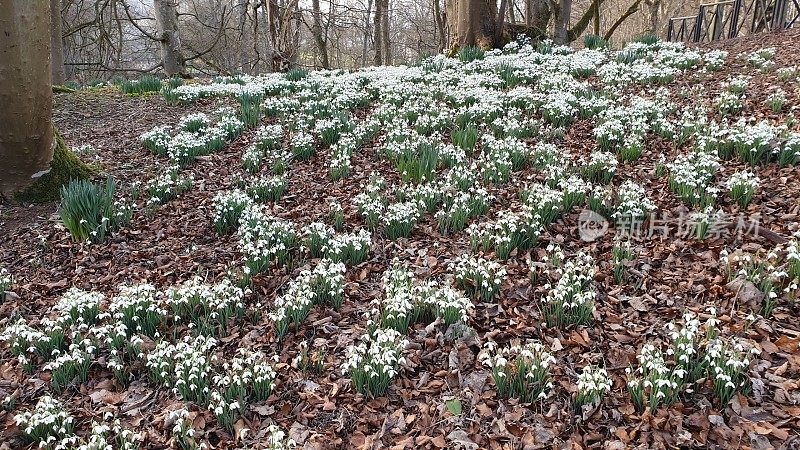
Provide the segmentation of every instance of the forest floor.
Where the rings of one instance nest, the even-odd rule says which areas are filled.
[[[419,278],[441,276],[455,257],[470,250],[465,232],[441,235],[432,216],[423,217],[409,238],[390,241],[375,235],[369,260],[347,271],[346,301],[340,311],[314,309],[300,331],[278,343],[265,313],[259,324],[244,323],[221,341],[221,349],[248,347],[279,355],[277,389],[267,401],[252,405],[242,424],[257,436],[271,422],[279,425],[305,448],[669,448],[708,447],[735,448],[796,448],[800,443],[800,305],[779,302],[771,318],[750,323],[742,317],[742,298],[729,289],[719,261],[720,250],[732,246],[734,239],[643,238],[627,284],[617,285],[612,276],[613,232],[593,242],[581,241],[577,209],[548,228],[541,240],[560,243],[568,253],[591,251],[600,267],[595,278],[600,294],[591,326],[556,329],[542,327],[537,300],[544,288],[530,284],[526,254],[514,254],[505,264],[509,275],[498,302],[477,304],[470,324],[477,333],[453,340],[442,329],[419,326],[409,334],[408,361],[385,396],[369,400],[355,392],[341,370],[345,348],[364,331],[363,313],[382,292],[381,276],[394,257],[406,262]],[[18,315],[35,322],[72,285],[113,297],[118,286],[142,281],[163,289],[200,274],[210,279],[219,279],[239,256],[235,236],[217,236],[212,225],[214,195],[233,187],[242,152],[251,139],[246,133],[218,152],[200,158],[186,170],[194,176],[195,187],[152,214],[140,214],[102,245],[75,245],[59,220],[56,203],[33,206],[0,204],[0,264],[16,276],[14,292],[0,307],[0,328]],[[752,393],[736,397],[721,410],[702,389],[686,393],[677,403],[651,412],[637,413],[625,388],[625,370],[633,364],[643,343],[664,334],[664,326],[687,308],[703,315],[708,304],[716,305],[724,329],[757,343],[760,352],[754,359]],[[95,150],[80,156],[100,168],[98,179],[112,175],[122,187],[155,177],[163,161],[141,146],[139,135],[157,125],[175,125],[188,108],[166,105],[160,96],[128,98],[111,89],[55,95],[54,122],[70,147],[91,144]],[[165,414],[182,404],[170,390],[156,388],[142,375],[125,388],[116,385],[109,370],[96,369],[87,381],[58,395],[83,429],[109,411],[140,437],[142,448],[167,448],[171,442]],[[331,183],[327,169],[328,150],[322,150],[308,161],[292,164],[287,195],[271,209],[274,215],[304,224],[324,219],[333,200],[345,205],[346,224],[362,223],[351,199],[362,190],[373,170],[382,174],[390,184],[400,179],[392,164],[367,151],[354,152],[350,177]],[[556,356],[554,391],[547,402],[525,405],[497,398],[490,372],[476,359],[483,342],[532,338],[545,343]],[[753,252],[769,248],[800,230],[800,167],[754,166],[763,184],[745,213],[758,216],[761,235],[746,234],[734,243]],[[733,74],[751,72],[736,56],[774,45],[776,67],[800,65],[800,29],[710,44],[732,54],[722,71],[710,73],[701,81],[710,93]],[[661,154],[670,162],[679,150],[653,137],[640,161],[619,170],[642,184],[661,210],[677,215],[688,210],[670,191],[665,178],[652,175]],[[13,395],[20,408],[31,407],[48,386],[46,373],[23,374],[6,348],[0,352],[0,398]],[[589,362],[606,366],[614,385],[597,409],[575,416],[570,405],[577,369]],[[300,267],[255,277],[249,304],[266,303],[299,271]],[[234,447],[232,436],[217,425],[210,411],[197,410],[193,426],[212,449]],[[767,91],[756,86],[781,84],[769,73],[754,74],[745,104],[746,114],[767,119],[774,115],[764,104]],[[579,119],[569,129],[562,145],[575,155],[585,155],[595,147],[591,119]],[[323,373],[302,372],[292,365],[302,342],[327,349]],[[20,448],[13,411],[0,410],[0,450]],[[191,112],[210,112],[234,101],[212,98],[192,104]],[[800,106],[800,83],[783,83],[791,111]],[[489,191],[498,198],[490,217],[514,195],[494,186]],[[733,161],[719,169],[724,176],[749,166]],[[671,89],[697,82],[679,79]],[[453,413],[451,400],[458,400],[459,412]],[[728,210],[738,213],[737,205],[727,202]]]

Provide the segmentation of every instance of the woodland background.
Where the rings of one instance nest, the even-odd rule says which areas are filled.
[[[51,24],[51,55],[54,85],[70,80],[81,84],[116,77],[133,77],[141,73],[190,74],[251,74],[287,70],[294,67],[351,69],[376,64],[397,64],[412,63],[425,56],[455,49],[458,45],[471,44],[492,47],[523,34],[536,38],[552,38],[558,43],[574,43],[580,47],[582,36],[590,33],[606,37],[617,47],[648,31],[663,37],[670,17],[695,14],[700,0],[288,0],[50,0],[53,17],[62,17]]]

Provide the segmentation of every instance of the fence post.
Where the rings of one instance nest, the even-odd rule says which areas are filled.
[[[714,15],[714,20],[711,37],[711,41],[717,40],[720,38],[722,27],[723,5],[721,3],[717,3],[715,8]]]
[[[702,28],[704,24],[705,20],[704,21],[705,13],[705,5],[700,5],[699,12],[694,26],[692,40],[694,42],[699,42],[700,40]]]
[[[753,14],[751,23],[751,27],[750,34],[757,32],[757,22],[759,21],[758,16],[764,0],[754,0],[753,5]],[[761,22],[765,22],[762,19]]]
[[[776,0],[776,3],[774,7],[772,19],[772,26],[773,30],[780,30],[785,28],[785,19],[787,4],[786,0]]]
[[[729,30],[728,34],[728,38],[735,38],[738,33],[738,25],[741,7],[742,7],[742,0],[735,0],[732,8],[731,17],[730,21],[731,21]]]
[[[796,0],[792,0],[792,3],[789,5],[787,1],[787,13],[789,8],[792,8],[792,14],[788,20],[787,18],[786,24],[786,28],[792,28],[797,22],[800,17],[800,3]]]

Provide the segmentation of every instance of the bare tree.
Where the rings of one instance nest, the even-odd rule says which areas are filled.
[[[662,0],[645,0],[644,3],[648,7],[649,17],[649,32],[654,34],[658,32],[659,26],[659,17],[663,4]]]
[[[384,47],[383,51],[385,64],[390,65],[392,61],[390,37],[389,14],[389,0],[376,0],[380,3],[382,3],[381,10],[381,42]]]
[[[0,3],[0,33],[4,34],[0,42],[0,72],[4,81],[0,84],[0,102],[3,106],[0,110],[0,158],[3,162],[0,177],[0,193],[7,195],[27,186],[49,171],[53,153],[53,131],[51,122],[52,98],[50,63],[50,2],[23,0],[5,0]]]
[[[446,18],[440,6],[440,0],[433,0],[432,5],[433,3],[434,26],[435,26],[434,38],[436,42],[436,48],[438,52],[444,50],[447,44],[447,30],[445,24]]]
[[[375,65],[379,65],[383,64],[383,52],[384,46],[382,42],[384,37],[384,34],[382,30],[384,23],[382,19],[383,13],[383,7],[384,5],[382,0],[375,0],[375,9],[373,26],[374,32],[374,47],[375,51],[373,60]]]
[[[550,0],[528,0],[526,15],[526,25],[528,28],[528,35],[535,37],[541,37],[546,35],[548,30],[548,25],[553,14]]]
[[[108,77],[117,73],[128,75],[162,70],[168,74],[176,69],[163,66],[162,50],[172,48],[162,36],[155,3],[170,2],[177,15],[171,30],[181,30],[176,36],[180,58],[170,59],[184,62],[184,71],[203,74],[257,73],[261,70],[286,70],[297,65],[307,67],[358,67],[370,64],[406,63],[422,56],[465,45],[497,47],[523,34],[535,40],[551,37],[558,43],[570,44],[588,30],[627,41],[646,30],[662,30],[666,17],[696,9],[696,0],[463,0],[310,0],[161,0],[50,0],[61,5],[66,76],[81,81]]]
[[[559,1],[555,9],[556,12],[555,17],[554,38],[553,39],[556,44],[562,45],[566,45],[569,43],[568,30],[572,9],[572,0],[559,0]]]
[[[265,0],[261,0],[266,6],[269,32],[272,50],[272,67],[273,71],[284,72],[297,65],[298,57],[298,49],[300,29],[299,25],[300,15],[298,0]]]
[[[609,40],[614,34],[618,27],[622,25],[627,19],[638,11],[642,0],[635,0],[629,7],[612,25],[603,37],[605,40]]]
[[[316,43],[321,65],[325,70],[330,68],[326,38],[323,34],[322,19],[322,14],[320,8],[320,0],[312,0],[312,16],[313,20],[311,30],[313,36]]]
[[[593,33],[596,37],[600,35],[600,25],[601,19],[600,0],[592,0],[592,7],[594,11],[593,14]]]
[[[373,2],[372,0],[368,0],[366,9],[364,15],[364,28],[363,37],[362,54],[361,65],[364,66],[367,64],[367,55],[368,51],[369,41],[371,37],[370,18]]]
[[[63,85],[66,79],[65,73],[62,34],[62,24],[60,0],[50,0],[50,39],[51,81],[53,85]]]
[[[452,34],[451,41],[451,47],[468,46],[494,47],[497,43],[495,41],[498,17],[496,0],[448,0],[447,5],[447,15]]]
[[[238,51],[239,57],[239,67],[241,72],[246,73],[249,71],[249,46],[247,45],[248,33],[249,30],[247,26],[249,9],[249,0],[244,0],[238,5],[239,11],[238,35],[239,39]]]
[[[178,25],[177,4],[176,0],[153,0],[157,27],[158,31],[157,34],[160,45],[163,69],[168,76],[179,74],[184,74],[186,70],[185,61],[181,49],[181,43]]]

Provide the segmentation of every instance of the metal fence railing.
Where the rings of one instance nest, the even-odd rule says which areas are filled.
[[[704,4],[700,4],[697,15],[670,18],[667,33],[667,40],[672,41],[697,42],[706,42],[752,34],[760,32],[790,28],[800,24],[800,0],[727,0]]]

